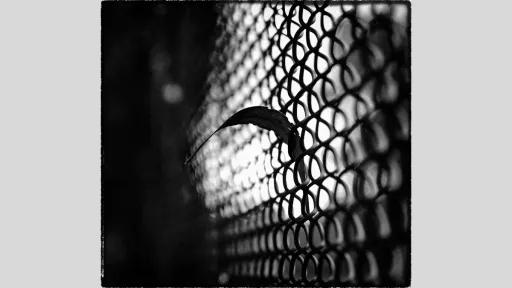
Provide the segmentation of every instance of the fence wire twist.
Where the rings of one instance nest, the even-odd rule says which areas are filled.
[[[190,166],[198,189],[215,220],[217,229],[212,234],[217,243],[221,284],[274,285],[408,285],[410,278],[410,39],[409,2],[377,3],[316,3],[230,3],[219,6],[220,15],[218,23],[219,35],[212,58],[213,70],[208,78],[207,95],[191,125],[189,140],[194,148],[236,111],[250,106],[263,105],[283,112],[300,135],[306,150],[297,161],[305,161],[310,180],[301,182],[294,163],[287,154],[287,144],[278,141],[275,134],[252,125],[240,125],[223,130],[205,145]]]

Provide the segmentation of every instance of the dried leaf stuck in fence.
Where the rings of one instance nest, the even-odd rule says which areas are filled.
[[[279,140],[288,144],[288,152],[291,159],[296,160],[304,150],[304,148],[301,140],[297,133],[292,130],[293,125],[288,120],[284,114],[276,110],[261,106],[252,106],[238,111],[229,118],[216,130],[207,138],[206,138],[185,162],[185,164],[188,164],[207,141],[217,132],[224,128],[241,124],[252,124],[264,129],[274,131],[274,132]],[[298,165],[298,169],[301,181],[305,181],[307,179],[307,175],[304,161],[300,161]]]

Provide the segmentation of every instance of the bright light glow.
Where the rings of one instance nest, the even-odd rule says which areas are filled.
[[[183,99],[183,90],[180,85],[173,83],[166,83],[162,88],[162,94],[165,101],[170,104],[180,103]]]
[[[325,141],[329,139],[330,137],[330,130],[328,126],[324,123],[321,121],[319,121],[318,125],[318,129],[317,131],[319,140],[321,141]]]
[[[322,189],[320,189],[317,195],[318,199],[318,204],[320,209],[325,210],[329,207],[330,203],[330,198],[328,192]]]

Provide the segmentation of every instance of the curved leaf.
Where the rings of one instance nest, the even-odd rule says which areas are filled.
[[[296,132],[292,131],[293,125],[288,120],[284,114],[276,110],[261,106],[253,106],[241,110],[237,112],[225,121],[222,125],[200,144],[200,145],[184,163],[188,164],[202,147],[215,133],[224,128],[241,124],[252,124],[264,129],[274,131],[278,139],[288,144],[288,153],[291,159],[296,160],[299,155],[304,152],[304,148],[301,140],[298,136]],[[299,173],[303,180],[307,179],[306,169],[302,160],[298,165]]]

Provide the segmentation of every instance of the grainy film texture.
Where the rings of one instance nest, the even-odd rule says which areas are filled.
[[[231,3],[219,5],[218,34],[215,51],[211,58],[213,69],[208,79],[206,97],[191,123],[189,137],[192,150],[235,112],[250,106],[265,106],[282,112],[294,126],[306,149],[295,162],[288,156],[286,144],[278,140],[275,134],[252,125],[240,125],[222,130],[203,147],[191,164],[190,171],[215,223],[216,230],[209,231],[212,241],[216,241],[220,283],[232,285],[410,285],[410,279],[410,53],[410,4],[406,2],[374,3],[370,2],[346,3],[335,2],[277,3]],[[309,179],[298,177],[297,161],[304,161]]]

